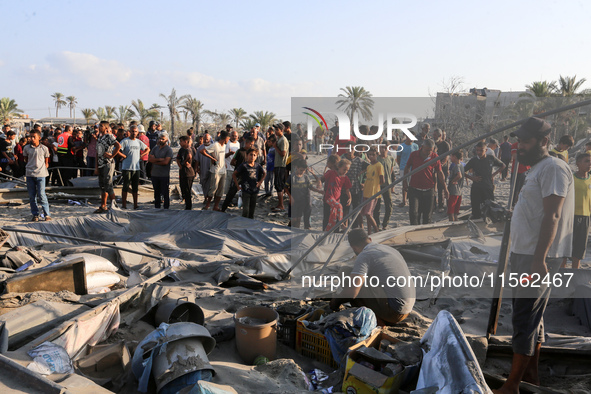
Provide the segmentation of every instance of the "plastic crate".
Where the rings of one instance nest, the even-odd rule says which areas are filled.
[[[296,321],[297,317],[286,316],[284,317],[280,317],[277,333],[277,337],[280,342],[294,349],[296,345]]]
[[[321,362],[330,366],[335,369],[338,369],[338,365],[333,358],[331,350],[326,337],[321,333],[310,330],[303,323],[304,320],[311,322],[317,321],[325,311],[321,309],[318,309],[303,316],[297,319],[296,328],[296,350],[298,353]]]

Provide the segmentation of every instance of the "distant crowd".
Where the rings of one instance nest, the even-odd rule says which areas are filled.
[[[181,196],[186,209],[192,209],[194,180],[198,179],[204,198],[203,210],[225,211],[230,207],[241,203],[243,216],[253,219],[257,202],[276,193],[277,203],[272,212],[287,212],[292,227],[311,228],[311,191],[323,196],[323,230],[329,231],[348,214],[365,203],[351,227],[362,229],[365,225],[369,234],[388,228],[394,207],[409,207],[410,225],[432,223],[434,211],[447,212],[450,221],[459,220],[465,178],[470,180],[471,219],[479,219],[483,216],[482,208],[487,200],[495,201],[495,177],[499,176],[501,182],[515,177],[514,200],[516,204],[530,167],[516,161],[519,145],[504,135],[502,144],[494,139],[480,141],[472,148],[469,160],[465,151],[456,150],[406,179],[401,186],[401,201],[396,204],[393,197],[395,177],[407,174],[433,159],[452,150],[453,144],[442,130],[424,123],[415,140],[397,131],[387,144],[397,146],[396,151],[385,149],[383,138],[377,138],[369,149],[358,149],[355,136],[345,141],[338,138],[338,124],[329,130],[317,127],[312,140],[307,139],[299,124],[293,133],[290,122],[274,124],[263,132],[259,124],[241,135],[230,125],[216,133],[196,135],[191,127],[179,140],[180,146],[175,156],[170,145],[169,136],[160,123],[151,120],[146,131],[141,123],[131,122],[128,127],[104,121],[84,130],[70,126],[42,128],[39,124],[17,142],[15,132],[5,125],[0,136],[0,165],[2,173],[14,178],[26,175],[31,203],[32,220],[51,219],[44,185],[71,186],[77,176],[98,175],[102,203],[95,213],[107,212],[115,203],[114,181],[122,184],[121,207],[126,209],[130,188],[134,209],[138,209],[138,190],[140,184],[152,183],[154,191],[154,207],[168,209],[170,205],[170,173],[173,160],[178,165]],[[583,183],[577,203],[588,216],[589,184],[587,164],[589,151],[577,157],[576,163]],[[565,134],[549,154],[569,162],[568,151],[574,144],[573,138]],[[309,152],[318,152],[322,144],[332,147],[324,159],[316,153],[317,163],[326,160],[324,171],[318,173],[308,164]],[[360,126],[360,134],[374,135],[377,127]],[[383,188],[387,189],[378,198],[371,198]],[[586,146],[591,152],[591,142]]]

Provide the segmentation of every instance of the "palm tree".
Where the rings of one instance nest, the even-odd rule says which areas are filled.
[[[118,110],[116,118],[117,123],[127,124],[126,123],[131,121],[135,114],[133,110],[131,110],[130,106],[125,106],[121,105]]]
[[[97,109],[93,109],[92,111],[96,117],[96,119],[100,122],[102,122],[104,120],[109,121],[111,120],[103,107],[98,107]]]
[[[175,133],[175,119],[179,117],[178,109],[183,101],[189,97],[186,95],[182,95],[184,96],[177,97],[175,88],[173,88],[169,97],[161,93],[159,96],[165,99],[167,103],[166,105],[169,110],[171,121],[171,136],[174,137]]]
[[[217,114],[219,125],[220,123],[220,128],[225,128],[225,125],[229,124],[231,121],[232,120],[231,115],[230,115],[226,113],[222,112]]]
[[[70,110],[70,118],[74,117],[74,120],[75,118],[75,108],[77,104],[77,98],[74,96],[70,96],[66,97],[66,100]]]
[[[337,96],[342,98],[336,102],[339,109],[343,109],[349,116],[352,128],[353,125],[353,119],[355,114],[360,115],[366,120],[372,120],[372,110],[374,105],[374,101],[370,92],[359,86],[353,87],[348,86],[344,88],[339,89],[346,94],[341,93]]]
[[[256,120],[255,120],[251,118],[245,118],[240,124],[240,125],[243,129],[248,131],[252,129],[255,125],[257,123]],[[266,132],[266,130],[262,130],[262,131]]]
[[[195,129],[195,133],[199,133],[200,124],[202,120],[203,114],[203,103],[199,100],[195,98],[191,97],[191,95],[187,95],[187,97],[181,105],[180,107],[183,109],[191,116],[192,124]]]
[[[559,87],[558,92],[564,97],[569,97],[577,95],[577,91],[587,80],[583,78],[576,82],[576,75],[572,77],[565,77],[559,76]]]
[[[149,120],[153,120],[159,118],[159,112],[157,108],[152,107],[146,108],[141,99],[137,100],[132,100],[132,104],[134,115],[138,120],[140,124],[146,126],[144,123]]]
[[[525,86],[527,90],[531,91],[532,95],[536,97],[549,97],[556,91],[557,87],[555,81],[535,81],[530,84]]]
[[[246,118],[247,112],[242,108],[234,108],[229,111],[234,121],[236,129],[237,128],[238,128],[240,122]]]
[[[83,109],[81,111],[86,121],[87,125],[88,126],[93,117],[94,113],[95,112],[91,109],[87,108]]]
[[[265,111],[255,111],[254,113],[250,115],[250,118],[261,125],[261,129],[262,131],[266,131],[269,126],[274,122],[276,121],[275,114],[271,112]]]
[[[0,99],[0,119],[3,123],[11,120],[14,116],[24,112],[18,108],[18,106],[15,101],[16,100],[5,97]]]
[[[58,117],[58,113],[59,109],[67,104],[67,103],[64,99],[64,95],[61,93],[57,92],[50,96],[54,99],[55,106],[56,108],[56,118]]]
[[[116,109],[114,106],[105,106],[104,108],[106,113],[107,119],[109,121],[113,121],[111,120],[115,119]]]

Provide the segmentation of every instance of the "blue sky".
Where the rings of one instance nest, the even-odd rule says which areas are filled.
[[[292,2],[270,1],[177,1],[169,3],[150,1],[43,1],[9,2],[5,0],[0,3],[3,19],[1,26],[5,40],[0,49],[0,96],[13,98],[26,113],[37,118],[56,114],[50,94],[57,92],[78,97],[78,109],[110,105],[129,105],[132,99],[142,99],[145,104],[164,103],[158,93],[169,94],[173,86],[179,95],[189,94],[203,101],[206,109],[222,111],[241,106],[248,111],[267,110],[289,120],[291,96],[337,96],[340,87],[362,85],[376,97],[426,97],[442,89],[443,81],[455,75],[463,78],[465,88],[475,87],[508,90],[524,90],[524,85],[536,80],[555,80],[561,75],[591,78],[589,19],[591,7],[586,1],[506,1],[484,2],[452,1],[376,1],[364,3],[349,1]],[[591,87],[591,80],[582,87]]]

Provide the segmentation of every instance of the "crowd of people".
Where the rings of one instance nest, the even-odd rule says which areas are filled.
[[[450,221],[458,220],[466,178],[470,181],[471,219],[481,219],[483,204],[488,200],[495,200],[495,176],[506,182],[515,176],[514,205],[518,199],[530,166],[517,160],[518,144],[505,135],[501,144],[495,139],[483,140],[475,145],[468,160],[464,151],[456,150],[406,179],[401,186],[401,201],[396,204],[393,197],[395,177],[407,174],[454,147],[443,130],[423,124],[416,140],[397,132],[389,143],[395,150],[379,149],[383,142],[381,136],[367,152],[356,149],[356,137],[341,141],[338,137],[339,124],[329,130],[317,129],[312,140],[307,140],[300,124],[292,134],[290,122],[276,123],[263,132],[259,124],[241,135],[230,125],[215,133],[196,134],[191,127],[179,140],[180,146],[175,156],[167,133],[159,122],[151,121],[147,129],[134,121],[127,126],[104,121],[84,130],[67,125],[63,127],[43,127],[35,125],[33,130],[16,141],[16,133],[5,125],[0,136],[0,165],[4,174],[17,178],[26,174],[29,188],[39,195],[39,205],[32,201],[31,210],[33,219],[50,218],[49,209],[44,191],[45,185],[71,185],[74,177],[97,174],[101,193],[101,203],[95,213],[107,212],[116,202],[114,183],[122,183],[121,208],[127,209],[130,190],[134,209],[138,209],[138,191],[141,184],[151,183],[154,191],[154,207],[168,209],[170,205],[171,166],[174,161],[179,169],[178,182],[185,209],[193,209],[193,182],[198,179],[204,196],[203,209],[226,212],[228,208],[241,204],[243,217],[253,218],[258,202],[276,192],[276,203],[271,212],[286,212],[292,227],[311,228],[311,193],[316,193],[323,201],[322,230],[329,231],[352,211],[360,210],[351,227],[366,229],[369,234],[388,229],[394,209],[408,207],[410,225],[432,223],[434,211],[447,212]],[[327,153],[324,171],[318,172],[308,162],[308,151],[318,149],[324,142],[336,148]],[[568,150],[574,143],[572,136],[564,135],[548,154],[568,162]],[[375,134],[376,126],[358,128],[363,135]],[[581,185],[581,205],[589,198]],[[314,156],[317,163],[322,161],[323,153]],[[347,223],[335,231],[343,231]],[[39,134],[39,144],[33,142]],[[578,212],[588,212],[579,206]],[[373,198],[382,189],[381,196]],[[40,157],[46,158],[45,166]]]

